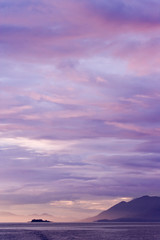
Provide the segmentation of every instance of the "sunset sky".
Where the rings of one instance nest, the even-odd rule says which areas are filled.
[[[160,0],[30,0],[0,0],[0,221],[27,221],[34,217],[48,219],[55,221],[66,221],[77,220],[93,216],[120,201],[127,200],[144,195],[155,195],[160,196]]]

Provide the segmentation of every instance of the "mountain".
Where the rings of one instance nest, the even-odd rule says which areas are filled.
[[[128,202],[123,201],[117,204],[105,211],[104,211],[97,215],[93,217],[84,220],[87,222],[100,221],[123,221],[130,222],[128,221],[141,222],[143,221],[148,222],[156,222],[160,221],[160,197],[155,196],[149,197],[151,196],[142,196],[144,197],[137,198],[132,200]]]

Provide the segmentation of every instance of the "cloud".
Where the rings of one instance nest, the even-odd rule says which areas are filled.
[[[94,213],[104,207],[106,199],[109,199],[106,206],[125,197],[130,198],[148,194],[159,195],[159,150],[158,146],[160,131],[159,120],[160,116],[159,105],[160,96],[159,67],[159,2],[155,0],[135,1],[116,0],[110,1],[87,1],[67,0],[53,1],[47,0],[33,1],[7,0],[0,2],[1,23],[0,28],[0,66],[1,70],[0,83],[0,176],[1,182],[0,187],[2,210],[10,211],[22,217],[27,215],[49,213],[57,219],[67,219],[70,211],[76,218],[76,211],[84,216]]]
[[[62,1],[58,4],[55,2],[48,1],[36,3],[31,1],[27,3],[24,0],[21,4],[19,1],[14,4],[8,3],[2,4],[3,9],[2,16],[2,23],[0,27],[1,35],[1,51],[4,57],[6,56],[6,52],[11,57],[20,59],[24,61],[38,61],[47,62],[53,59],[76,58],[101,55],[104,53],[110,52],[110,48],[115,48],[114,43],[115,39],[120,38],[125,34],[125,38],[131,33],[141,33],[151,31],[156,31],[160,20],[159,17],[159,4],[156,0],[152,4],[148,1],[144,3],[134,2],[129,4],[125,1],[116,0],[111,3],[104,1],[83,1],[81,2],[70,0],[68,1]],[[5,18],[5,12],[10,11],[10,17]],[[10,4],[10,8],[7,7]]]
[[[91,5],[93,6],[95,11],[108,20],[112,21],[117,21],[127,23],[128,21],[129,25],[131,23],[136,24],[137,22],[141,24],[146,24],[148,23],[155,24],[160,22],[159,13],[159,9],[156,8],[160,5],[158,1],[152,1],[152,3],[149,1],[140,1],[142,2],[136,1],[130,1],[130,2],[123,0],[115,0],[111,2],[107,2],[103,0],[98,1],[100,2],[95,1],[91,1]]]

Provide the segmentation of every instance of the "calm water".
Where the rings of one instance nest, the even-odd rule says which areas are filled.
[[[0,225],[0,240],[160,240],[160,223],[11,223],[7,224],[2,222]]]

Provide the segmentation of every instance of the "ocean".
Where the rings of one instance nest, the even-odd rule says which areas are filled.
[[[160,240],[160,223],[0,223],[0,240]]]

